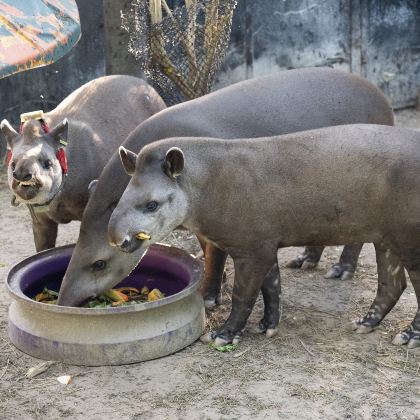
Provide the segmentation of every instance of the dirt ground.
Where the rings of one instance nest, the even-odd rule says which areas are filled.
[[[420,349],[407,351],[406,347],[395,347],[391,343],[394,334],[412,321],[417,305],[411,283],[397,305],[378,329],[369,335],[356,335],[349,329],[350,320],[364,314],[373,299],[376,288],[376,271],[373,247],[367,244],[363,250],[355,279],[346,282],[324,279],[322,275],[339,254],[340,247],[328,248],[318,268],[311,271],[296,271],[284,268],[285,262],[297,253],[297,249],[284,249],[278,254],[282,268],[283,312],[279,334],[272,339],[246,332],[239,348],[233,353],[219,353],[198,342],[173,355],[153,361],[116,367],[80,367],[57,363],[46,372],[31,380],[24,378],[25,371],[40,361],[18,351],[9,343],[7,335],[7,311],[10,299],[4,286],[0,285],[0,419],[56,419],[60,418],[83,419],[232,419],[243,418],[266,419],[420,419]],[[4,280],[11,266],[34,251],[29,215],[25,208],[12,208],[4,172],[0,172],[0,279]],[[224,304],[208,316],[209,326],[218,326],[228,316],[233,275],[230,263],[227,268],[228,281],[224,288]],[[420,128],[420,113],[412,109],[398,113],[398,125]],[[59,245],[74,242],[77,238],[79,223],[59,227]],[[193,252],[198,252],[197,242],[190,234],[175,234],[169,239],[173,244],[183,246]],[[262,306],[259,300],[249,322],[251,326],[262,317]],[[73,383],[65,386],[55,379],[64,374],[73,375]]]

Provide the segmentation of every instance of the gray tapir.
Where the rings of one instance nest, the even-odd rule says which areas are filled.
[[[279,247],[373,242],[376,250],[379,281],[378,295],[367,316],[355,322],[356,329],[361,323],[371,327],[378,324],[400,298],[402,286],[387,280],[386,272],[389,268],[386,253],[393,253],[407,269],[418,299],[419,309],[410,327],[396,337],[395,344],[408,343],[409,347],[420,346],[420,198],[420,132],[385,126],[360,124],[331,127],[263,139],[223,140],[200,138],[177,138],[159,141],[144,147],[138,156],[121,147],[120,152],[125,171],[132,177],[109,221],[109,236],[111,244],[123,251],[142,253],[154,242],[162,240],[176,227],[183,226],[229,253],[234,261],[235,275],[231,313],[227,321],[215,334],[216,344],[223,344],[237,340],[244,328],[265,277],[270,277],[277,268],[277,251]],[[278,292],[269,297],[278,302]],[[278,303],[271,308],[278,310]]]
[[[91,181],[98,177],[106,163],[130,132],[139,124],[152,115],[166,107],[163,101],[154,89],[141,79],[129,76],[108,76],[96,79],[80,87],[60,103],[55,109],[36,120],[30,120],[22,124],[20,132],[16,132],[5,119],[1,124],[1,129],[7,141],[9,159],[8,174],[9,187],[14,195],[13,202],[27,204],[31,212],[36,250],[40,251],[55,246],[58,224],[67,223],[73,220],[81,220],[84,209],[88,200],[88,186]]]
[[[375,87],[362,78],[341,71],[324,68],[308,68],[282,72],[271,76],[241,82],[194,100],[169,108],[150,118],[133,131],[124,143],[125,147],[137,151],[147,144],[160,139],[175,136],[202,136],[226,138],[262,137],[333,125],[352,123],[374,123],[391,125],[393,121],[392,111],[384,95]],[[121,167],[117,153],[106,166],[85,210],[79,238],[60,290],[59,303],[63,305],[75,305],[117,283],[139,258],[139,254],[128,255],[119,253],[108,244],[106,228],[112,211],[130,180]],[[205,251],[205,278],[203,284],[203,293],[208,307],[218,301],[226,253],[208,242]],[[216,184],[210,183],[208,189],[219,188]],[[311,180],[307,178],[306,183],[311,184]]]

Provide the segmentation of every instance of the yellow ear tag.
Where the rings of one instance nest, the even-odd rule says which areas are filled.
[[[140,233],[136,234],[136,238],[139,240],[150,240],[151,238],[152,237],[148,234],[144,232],[138,232]]]
[[[44,119],[44,113],[42,110],[39,110],[31,112],[20,114],[21,123],[23,123],[30,120],[39,120]]]

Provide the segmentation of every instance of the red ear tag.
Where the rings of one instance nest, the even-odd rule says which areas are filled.
[[[6,160],[8,165],[9,165],[12,159],[12,151],[9,149],[7,149],[7,156]]]
[[[44,133],[49,133],[49,131],[50,131],[48,126],[44,120],[42,118],[40,121],[42,129],[43,129]]]
[[[67,160],[65,152],[66,151],[62,148],[60,148],[57,152],[56,156],[59,162],[62,169],[63,174],[66,175],[68,172],[68,167]]]

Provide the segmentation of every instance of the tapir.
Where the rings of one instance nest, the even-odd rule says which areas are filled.
[[[345,72],[327,68],[307,68],[286,71],[266,77],[244,81],[219,90],[194,100],[171,107],[155,115],[137,127],[124,142],[125,147],[137,152],[151,142],[173,136],[202,136],[231,139],[236,138],[253,138],[282,134],[320,127],[350,123],[372,123],[393,125],[393,113],[387,100],[377,88],[362,78]],[[112,211],[122,194],[129,180],[120,163],[117,152],[107,164],[91,197],[84,213],[79,238],[63,281],[58,301],[62,305],[77,305],[89,296],[94,295],[116,284],[139,259],[139,254],[122,254],[108,244],[107,225]],[[205,275],[202,290],[207,307],[219,302],[220,290],[224,266],[227,254],[212,244],[201,240],[205,253]],[[218,188],[216,184],[210,183],[208,188]],[[311,179],[306,179],[307,184],[311,186]]]
[[[81,220],[84,209],[88,200],[88,187],[92,180],[97,178],[108,160],[133,129],[147,118],[166,107],[163,101],[156,91],[143,80],[129,76],[106,76],[91,81],[79,88],[62,101],[55,109],[44,114],[40,113],[39,119],[30,119],[22,123],[18,133],[5,119],[1,124],[1,129],[7,141],[8,155],[8,184],[14,196],[13,204],[25,203],[30,209],[36,250],[41,251],[55,246],[57,234],[58,224]]]
[[[406,269],[416,292],[419,308],[412,324],[395,338],[394,344],[408,343],[409,348],[420,346],[420,182],[420,133],[413,130],[376,125],[357,124],[331,127],[267,138],[230,140],[201,138],[176,138],[159,141],[144,147],[138,155],[121,147],[120,154],[125,170],[132,177],[110,219],[109,236],[111,245],[125,252],[143,253],[153,242],[162,240],[175,228],[183,226],[231,255],[234,263],[235,273],[231,314],[223,326],[212,337],[217,345],[238,341],[265,278],[277,270],[277,248],[308,244],[312,246],[371,242],[375,245],[379,282],[378,294],[365,318],[355,321],[355,328],[361,325],[372,327],[378,324],[395,304],[402,293],[401,285],[387,280],[388,261],[385,255],[392,253]],[[278,294],[275,290],[269,298],[275,302],[263,316],[271,318],[266,323],[278,322]]]

